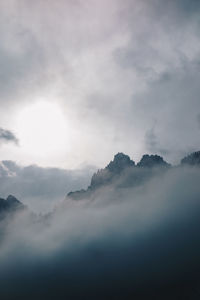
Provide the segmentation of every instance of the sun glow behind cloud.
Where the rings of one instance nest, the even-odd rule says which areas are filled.
[[[54,155],[59,155],[63,149],[68,150],[70,142],[66,143],[66,140],[70,140],[70,131],[67,125],[67,121],[64,116],[60,108],[56,103],[52,103],[41,100],[33,104],[27,106],[21,110],[17,117],[17,131],[20,141],[20,145],[24,152],[32,156],[49,158]]]

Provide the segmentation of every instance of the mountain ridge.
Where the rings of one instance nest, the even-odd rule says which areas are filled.
[[[85,189],[74,191],[69,192],[65,198],[65,199],[79,200],[91,197],[95,191],[103,187],[109,186],[111,184],[118,184],[118,179],[124,179],[120,181],[121,187],[132,186],[140,185],[141,184],[155,174],[159,174],[159,172],[164,172],[170,168],[175,168],[175,166],[172,166],[167,162],[160,156],[156,154],[154,155],[144,154],[141,159],[137,164],[127,155],[121,152],[115,154],[113,160],[111,160],[105,168],[99,170],[92,175],[90,185]],[[9,195],[6,199],[0,198],[0,218],[2,219],[8,213],[14,213],[28,208],[25,205],[12,195]],[[196,151],[184,157],[180,162],[179,167],[186,166],[200,166],[200,151]]]
[[[17,212],[22,211],[26,209],[26,206],[15,197],[13,195],[9,195],[6,199],[0,198],[0,219],[4,219],[6,215],[11,214],[15,214]]]
[[[83,198],[89,197],[93,192],[102,187],[111,184],[115,181],[121,176],[126,173],[126,177],[129,175],[133,177],[131,181],[129,177],[130,185],[134,184],[134,180],[138,182],[142,182],[150,176],[157,171],[164,171],[170,168],[176,168],[167,162],[160,156],[156,154],[144,154],[141,159],[137,164],[127,155],[121,152],[115,154],[114,159],[104,168],[99,170],[92,176],[90,184],[86,190],[84,189],[68,193],[66,196],[75,200],[79,200]],[[187,165],[192,166],[200,165],[200,151],[197,151],[190,154],[182,159],[179,166]],[[141,175],[139,172],[141,169],[146,170],[146,178],[141,179],[137,176]],[[131,171],[135,171],[133,173],[137,173],[139,174],[132,174],[131,175]]]

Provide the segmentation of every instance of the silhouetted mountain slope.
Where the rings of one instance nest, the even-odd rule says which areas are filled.
[[[113,160],[103,169],[98,170],[91,178],[91,182],[87,190],[82,190],[74,192],[70,192],[67,196],[76,200],[88,197],[96,190],[102,187],[104,187],[110,184],[115,184],[121,187],[134,186],[140,184],[155,173],[159,171],[158,169],[162,168],[166,168],[170,166],[168,163],[163,160],[163,158],[157,155],[144,155],[139,163],[136,166],[135,163],[129,156],[122,153],[119,153],[115,155]]]
[[[188,165],[195,166],[200,165],[200,151],[196,151],[198,152],[194,152],[187,156],[182,159],[181,162],[182,165]]]
[[[112,182],[113,178],[114,178],[119,175],[125,170],[127,169],[135,166],[135,162],[131,160],[129,156],[122,153],[119,153],[115,155],[113,161],[112,161],[103,169],[99,170],[92,176],[91,183],[89,187],[89,189],[95,189],[101,186],[109,183]]]
[[[4,218],[7,214],[14,213],[18,211],[24,210],[27,207],[23,204],[17,199],[14,196],[10,195],[9,195],[6,200],[1,198],[0,199],[0,219]]]
[[[174,168],[168,163],[159,155],[151,155],[145,154],[137,164],[137,166],[133,160],[131,160],[129,156],[122,153],[117,153],[112,161],[103,169],[98,170],[97,172],[93,174],[90,184],[86,190],[83,189],[78,191],[68,193],[67,196],[75,200],[78,200],[90,197],[97,189],[113,184],[117,187],[131,187],[137,186],[142,184],[149,179],[156,175],[160,175],[170,168]],[[200,151],[191,154],[181,160],[180,166],[185,165],[194,165],[192,166],[200,165]]]
[[[113,161],[110,162],[106,167],[106,169],[113,173],[119,173],[123,171],[126,168],[135,166],[135,162],[131,160],[129,156],[122,153],[117,153],[114,157]]]
[[[112,161],[103,169],[98,170],[96,173],[94,173],[91,179],[91,182],[87,190],[82,190],[84,189],[74,192],[72,192],[68,193],[68,196],[76,200],[81,199],[86,197],[90,197],[91,194],[97,189],[112,183],[115,180],[121,176],[121,175],[124,171],[134,167],[135,165],[134,161],[131,160],[129,156],[122,153],[117,153],[114,157],[113,161]]]
[[[86,190],[83,189],[76,191],[68,193],[67,197],[76,200],[80,200],[86,198],[90,198],[97,189],[103,188],[112,184],[116,187],[122,188],[139,186],[152,177],[163,173],[171,167],[172,168],[170,164],[165,161],[161,156],[157,155],[150,155],[146,154],[142,156],[141,160],[136,164],[129,156],[120,152],[116,154],[111,162],[104,168],[99,170],[92,176],[90,184]],[[25,206],[13,196],[9,195],[7,199],[0,199],[0,214],[25,208]],[[186,165],[195,166],[200,166],[200,150],[182,158],[180,166]],[[6,166],[11,164],[9,161],[4,161],[4,165],[0,166],[0,172],[7,172]],[[12,161],[12,166],[12,167],[16,168],[15,164]]]
[[[147,167],[151,168],[158,167],[168,167],[171,165],[169,164],[168,163],[164,161],[162,157],[157,155],[151,155],[145,154],[137,165],[139,167]]]

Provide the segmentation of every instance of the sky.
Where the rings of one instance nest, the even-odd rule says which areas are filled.
[[[131,156],[137,162],[144,153],[156,153],[162,155],[170,163],[178,163],[184,155],[200,148],[200,84],[200,2],[196,0],[108,0],[77,0],[43,1],[9,0],[0,2],[0,152],[1,160],[12,160],[22,165],[36,164],[43,167],[54,167],[70,169],[78,169],[88,166],[104,167],[117,152],[123,152]]]
[[[32,211],[38,213],[46,213],[54,209],[56,205],[63,201],[69,192],[79,190],[87,187],[90,183],[91,178],[96,169],[96,168],[88,166],[84,168],[71,170],[67,169],[56,168],[40,167],[36,165],[32,165],[24,166],[16,164],[14,161],[2,161],[0,164],[0,198],[6,199],[9,194],[14,195],[18,199],[19,199]]]
[[[41,299],[61,299],[67,295],[71,299],[82,299],[83,295],[105,299],[104,293],[111,293],[115,298],[127,299],[126,294],[135,290],[149,295],[150,288],[161,289],[162,295],[157,299],[163,299],[171,284],[181,287],[183,298],[188,296],[183,291],[192,282],[199,292],[200,247],[199,238],[199,168],[184,165],[176,167],[182,158],[191,152],[200,150],[200,0],[52,0],[6,0],[0,2],[0,198],[6,198],[10,194],[15,196],[28,208],[10,215],[0,225],[0,291],[4,299]],[[104,168],[118,151],[127,154],[137,163],[145,153],[162,155],[168,163],[176,166],[171,168],[129,168],[116,176],[112,183],[79,195],[91,195],[82,201],[75,201],[65,195],[69,192],[87,188],[94,172],[99,168]],[[165,299],[179,299],[175,296]]]

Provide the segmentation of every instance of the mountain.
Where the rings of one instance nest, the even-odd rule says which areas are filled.
[[[141,159],[137,164],[127,155],[119,151],[114,157],[112,161],[104,168],[99,170],[92,176],[90,184],[87,189],[83,189],[75,191],[68,193],[66,199],[80,200],[85,198],[89,198],[93,195],[95,191],[110,185],[113,184],[117,188],[133,187],[138,186],[142,184],[149,179],[156,175],[161,174],[170,168],[174,168],[168,163],[159,155],[151,155],[147,154],[143,155]],[[22,209],[27,207],[24,205],[11,194],[6,200],[0,198],[0,216],[4,215],[8,212],[15,212]],[[200,151],[197,151],[190,154],[182,159],[180,166],[186,165],[191,166],[200,166]],[[9,177],[11,175],[8,171],[12,168],[12,172],[15,172],[17,166],[12,162],[8,161],[4,161],[0,166],[0,178],[2,173],[6,173]]]
[[[113,161],[110,162],[106,167],[106,169],[113,173],[119,173],[123,171],[126,168],[135,166],[135,162],[131,160],[129,156],[122,153],[117,153],[114,157]]]
[[[98,170],[97,172],[93,174],[90,185],[88,186],[87,190],[82,189],[82,190],[77,191],[68,193],[67,197],[77,200],[90,197],[95,190],[101,187],[103,187],[110,184],[118,178],[126,170],[135,167],[135,162],[131,160],[129,156],[122,153],[117,153],[114,157],[113,161],[112,161],[103,169]]]
[[[123,171],[129,168],[131,168],[135,166],[135,162],[131,160],[129,156],[122,153],[117,153],[114,157],[113,161],[112,161],[103,169],[99,170],[92,176],[91,183],[89,187],[89,189],[95,189],[101,186],[112,182],[112,181],[115,177],[120,175]]]
[[[156,175],[160,175],[170,168],[174,168],[168,163],[159,155],[151,155],[147,154],[143,155],[140,161],[136,164],[128,155],[121,153],[117,153],[112,161],[103,169],[98,170],[97,172],[93,174],[90,184],[86,190],[82,189],[77,191],[68,193],[67,198],[70,198],[74,200],[79,200],[91,197],[95,191],[99,189],[107,186],[113,184],[117,187],[131,187],[138,186],[142,184],[149,179]],[[180,166],[186,165],[191,166],[200,166],[200,151],[192,153],[181,160]]]
[[[195,166],[200,166],[199,159],[200,151],[193,153],[182,159],[179,167],[171,167],[161,156],[145,154],[137,164],[128,156],[119,152],[108,165],[94,174],[87,189],[69,193],[67,199],[72,201],[63,201],[58,208],[49,215],[30,218],[30,214],[16,214],[20,218],[10,224],[11,218],[5,219],[9,222],[0,222],[0,240],[4,239],[8,255],[5,260],[8,264],[8,271],[2,267],[3,290],[5,295],[10,292],[9,285],[11,279],[14,284],[13,293],[15,298],[19,291],[24,291],[25,298],[32,292],[35,299],[38,293],[37,284],[44,278],[45,282],[40,284],[42,291],[45,290],[44,299],[49,299],[47,293],[62,297],[62,292],[65,298],[76,299],[74,292],[78,291],[78,300],[92,291],[91,297],[86,299],[95,299],[100,295],[99,299],[199,299],[199,271],[200,267],[199,252],[200,248],[199,231],[199,169]],[[23,210],[24,205],[11,194],[7,199],[0,199],[0,212],[17,212]],[[89,201],[73,201],[87,198]],[[68,291],[73,293],[68,298]],[[81,289],[76,289],[78,283]],[[11,299],[9,296],[2,299]],[[89,267],[89,272],[84,271]],[[131,298],[127,297],[130,292]],[[153,178],[152,182],[147,181]]]
[[[198,152],[194,152],[189,155],[185,157],[181,160],[181,165],[199,166],[200,164],[200,151],[196,151]]]
[[[10,194],[7,198],[7,199],[0,198],[0,219],[2,219],[9,214],[9,215],[17,212],[26,209],[26,206],[19,201],[18,199],[11,195]]]
[[[139,167],[146,167],[150,168],[159,167],[171,167],[169,166],[171,165],[166,162],[164,160],[161,156],[157,155],[151,155],[145,154],[137,165]]]
[[[163,158],[157,155],[147,155],[149,154],[144,155],[138,164],[136,165],[134,161],[127,155],[120,152],[115,155],[113,160],[103,169],[101,169],[94,173],[91,179],[91,182],[87,189],[68,193],[67,197],[73,198],[74,200],[78,200],[89,197],[93,194],[93,192],[102,187],[107,186],[111,184],[117,184],[122,187],[130,186],[134,186],[140,184],[150,176],[152,176],[152,172],[155,172],[162,167],[167,168],[171,165],[164,161]]]

